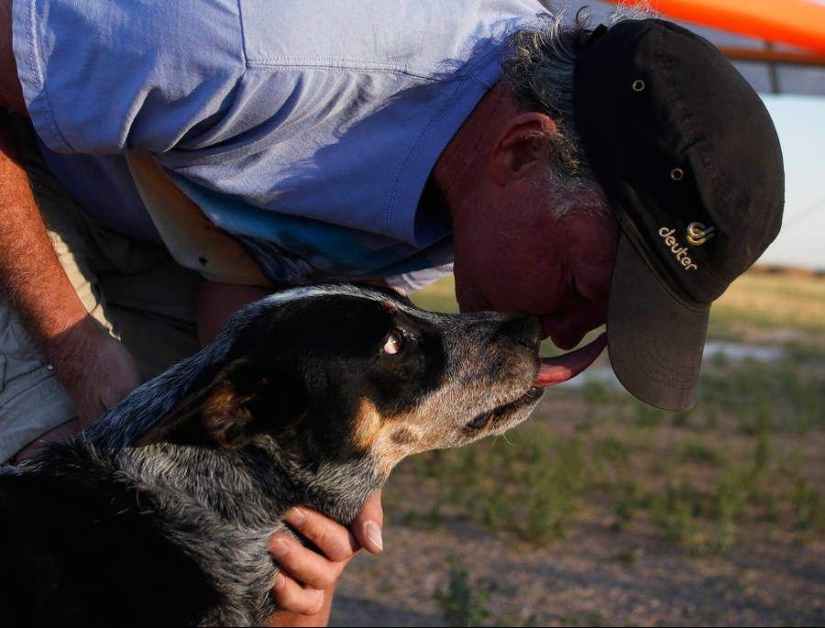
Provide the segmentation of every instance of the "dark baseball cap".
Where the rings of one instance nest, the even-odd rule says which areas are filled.
[[[780,228],[784,202],[784,170],[779,140],[772,121],[760,97],[722,53],[701,36],[666,20],[649,19],[621,21],[608,29],[598,28],[580,48],[575,67],[574,100],[577,127],[590,163],[609,200],[621,230],[608,305],[607,327],[609,354],[614,371],[625,388],[643,402],[668,410],[684,410],[694,405],[711,304],[735,278],[748,269],[775,238]]]

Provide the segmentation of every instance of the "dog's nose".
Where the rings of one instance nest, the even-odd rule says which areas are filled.
[[[541,333],[541,327],[537,318],[529,315],[514,315],[503,322],[499,330],[501,334],[515,342],[532,350],[537,348]]]

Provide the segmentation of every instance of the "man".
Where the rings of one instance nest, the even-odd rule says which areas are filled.
[[[3,119],[0,201],[6,220],[0,234],[0,280],[16,314],[6,313],[5,344],[24,347],[6,354],[7,386],[16,396],[0,400],[1,457],[28,455],[29,443],[75,431],[98,417],[144,379],[167,364],[209,338],[239,305],[286,284],[331,277],[373,280],[403,287],[421,270],[452,263],[460,308],[523,311],[540,316],[545,334],[560,348],[574,349],[586,333],[607,321],[611,361],[625,387],[645,402],[676,411],[693,404],[710,303],[753,262],[778,232],[783,202],[783,171],[775,130],[757,95],[710,44],[666,22],[630,19],[604,30],[563,29],[532,0],[461,2],[268,2],[257,0],[187,3],[75,0],[0,0],[0,104],[32,119],[47,170],[20,122]],[[273,588],[282,624],[326,622],[335,581],[357,548],[381,551],[381,509],[376,496],[353,526],[352,533],[304,508],[288,519],[319,548],[317,555],[287,537],[273,539],[272,551],[286,571]],[[600,343],[561,356],[559,381],[592,363]]]

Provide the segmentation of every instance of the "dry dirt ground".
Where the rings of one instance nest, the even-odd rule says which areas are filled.
[[[512,533],[497,533],[454,517],[445,509],[437,524],[423,520],[409,522],[409,510],[427,513],[433,506],[425,489],[415,486],[400,467],[385,491],[385,552],[379,557],[359,553],[340,581],[331,619],[332,626],[436,626],[457,625],[445,616],[437,594],[446,590],[457,566],[463,572],[460,581],[471,585],[476,605],[467,625],[552,626],[825,626],[825,540],[821,533],[804,535],[788,526],[754,521],[736,526],[736,542],[724,552],[692,552],[689,547],[665,540],[661,530],[645,517],[638,517],[618,531],[609,502],[595,494],[587,496],[566,528],[566,536],[541,543],[522,541]],[[804,437],[815,458],[813,483],[822,491],[825,450],[825,435],[820,429]],[[392,505],[389,493],[401,494],[407,503]],[[674,435],[675,429],[663,429],[660,442]]]
[[[825,626],[825,544],[817,541],[800,547],[777,531],[764,542],[765,530],[754,530],[758,542],[745,537],[724,556],[694,557],[687,550],[661,540],[654,530],[613,531],[595,507],[580,515],[566,538],[538,547],[463,524],[422,527],[393,524],[391,512],[385,527],[385,552],[379,557],[358,554],[341,581],[330,624],[334,626],[447,626],[435,593],[446,588],[449,577],[449,557],[457,556],[471,583],[496,583],[486,605],[490,613],[483,625],[604,626]]]

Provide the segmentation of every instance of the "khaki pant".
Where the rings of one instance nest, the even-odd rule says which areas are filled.
[[[30,133],[22,143],[23,159],[38,204],[61,262],[88,311],[128,347],[146,380],[198,349],[194,311],[194,299],[200,275],[176,264],[163,245],[134,241],[105,229],[82,212],[50,173],[40,157]],[[0,297],[0,464],[46,432],[74,418],[76,413],[68,394],[58,381],[51,366],[31,340],[10,305]]]

